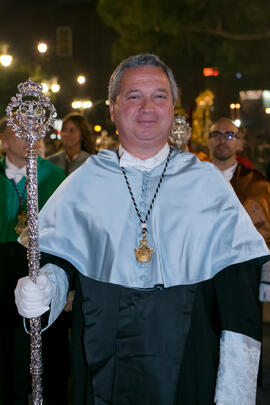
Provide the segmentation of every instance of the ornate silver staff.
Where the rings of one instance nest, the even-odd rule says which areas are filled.
[[[182,150],[188,143],[191,137],[191,133],[192,131],[191,127],[184,116],[182,115],[176,115],[175,117],[173,126],[170,134],[168,139],[172,145]]]
[[[27,150],[26,161],[27,202],[28,226],[28,261],[29,277],[35,283],[39,273],[39,258],[38,225],[38,194],[37,171],[37,153],[35,145],[36,141],[45,136],[47,131],[54,121],[57,115],[54,107],[49,98],[44,96],[42,92],[42,85],[29,79],[28,81],[18,85],[18,92],[15,97],[12,97],[10,102],[6,109],[8,120],[8,125],[11,126],[17,137],[28,142],[29,146]],[[41,378],[42,368],[41,335],[41,324],[40,317],[30,319],[30,333],[31,355],[30,371],[32,375],[32,393],[34,405],[42,405],[43,401],[42,396],[42,382]]]

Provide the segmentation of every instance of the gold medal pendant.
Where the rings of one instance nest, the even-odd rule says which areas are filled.
[[[148,242],[146,239],[146,232],[143,232],[143,237],[141,241],[140,239],[140,246],[137,248],[135,248],[135,253],[137,261],[141,262],[142,263],[146,263],[151,260],[153,252],[153,249],[147,246]]]
[[[24,211],[20,211],[17,217],[18,221],[14,229],[15,229],[16,233],[19,235],[23,232],[27,225],[27,216]]]
[[[120,167],[123,173],[133,204],[141,224],[142,234],[142,240],[140,240],[140,246],[134,249],[137,261],[142,263],[146,263],[150,261],[153,253],[153,249],[147,246],[149,242],[146,240],[147,226],[147,221],[150,215],[156,198],[167,169],[172,152],[172,148],[170,146],[168,155],[161,175],[153,197],[147,212],[145,216],[144,221],[139,210],[136,203],[126,172],[124,168],[120,165]],[[118,153],[119,163],[120,163],[120,157]]]

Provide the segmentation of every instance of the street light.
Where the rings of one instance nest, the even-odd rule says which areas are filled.
[[[77,77],[77,81],[80,85],[85,84],[86,80],[86,77],[83,75],[78,75]]]
[[[101,125],[96,124],[96,126],[95,124],[93,128],[95,132],[101,132],[102,128]]]
[[[88,100],[84,101],[82,103],[82,108],[85,109],[89,109],[91,108],[93,104],[92,101]]]
[[[240,103],[236,102],[238,103],[232,103],[230,104],[231,116],[232,121],[234,122],[236,126],[240,126],[241,122],[240,117],[240,110],[241,106]]]
[[[0,58],[0,62],[2,65],[2,66],[6,67],[10,66],[11,62],[12,64],[12,59],[13,59],[11,55],[1,55]]]
[[[51,90],[54,94],[55,93],[59,92],[60,88],[60,85],[57,83],[53,83],[51,86]]]
[[[84,111],[84,110],[89,109],[93,106],[93,104],[91,100],[74,100],[71,104],[72,108],[76,110],[80,110],[80,111],[83,115]]]
[[[233,121],[234,125],[238,127],[238,129],[241,125],[241,120],[238,118]]]
[[[71,105],[73,109],[81,109],[82,107],[82,102],[78,100],[74,100]]]
[[[58,93],[60,90],[60,85],[59,85],[57,77],[52,77],[48,84],[49,84],[50,88],[50,90],[54,93]]]
[[[43,88],[43,90],[42,90],[44,94],[48,93],[50,91],[54,93],[58,93],[59,92],[61,87],[60,86],[57,81],[57,79],[58,78],[54,77],[49,80],[42,82],[41,84]]]
[[[41,53],[46,53],[48,48],[47,44],[43,42],[39,42],[37,46],[38,51]]]
[[[7,45],[3,45],[2,48],[2,52],[0,56],[0,62],[2,66],[7,67],[11,64],[13,59],[11,55],[9,55],[7,49]]]

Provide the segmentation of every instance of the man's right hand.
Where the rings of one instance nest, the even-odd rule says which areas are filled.
[[[28,277],[20,278],[18,281],[15,291],[15,302],[17,306],[18,311],[20,315],[26,318],[33,318],[38,317],[50,309],[49,305],[52,299],[53,293],[53,289],[49,278],[46,274],[42,274],[37,277],[36,284]]]

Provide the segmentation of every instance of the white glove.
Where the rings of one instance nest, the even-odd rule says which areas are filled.
[[[32,282],[30,278],[26,277],[19,279],[15,291],[15,302],[17,306],[18,311],[20,315],[26,318],[33,318],[38,317],[50,309],[49,305],[52,299],[53,293],[53,288],[48,276],[44,273],[38,276],[36,283]]]

